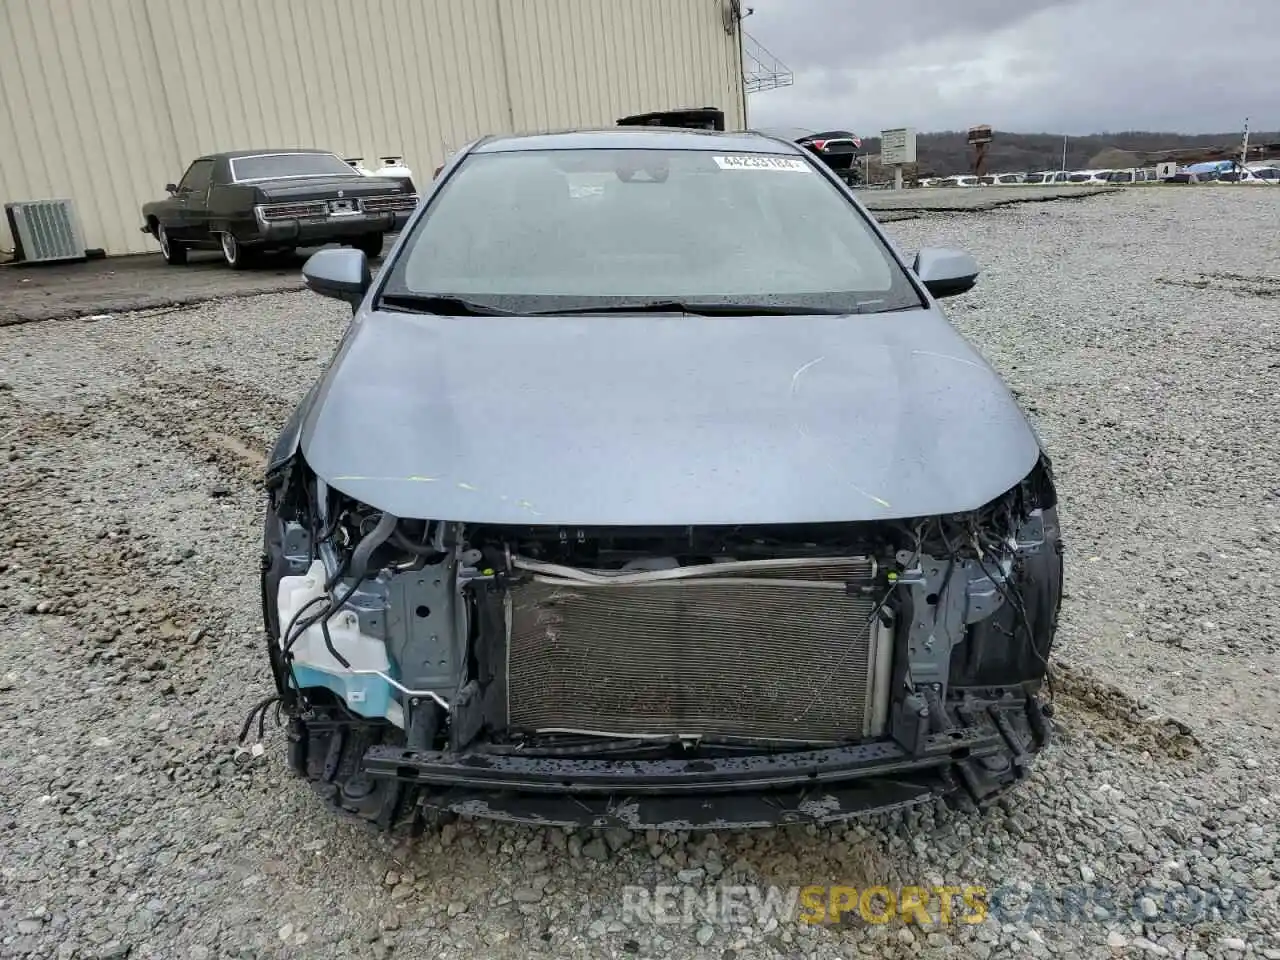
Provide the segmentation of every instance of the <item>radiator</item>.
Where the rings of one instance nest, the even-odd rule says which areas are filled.
[[[508,727],[514,732],[574,732],[621,736],[694,736],[797,741],[845,741],[877,736],[884,730],[892,633],[873,614],[880,597],[866,590],[874,575],[874,561],[858,558],[737,562],[620,576],[526,563],[531,579],[512,585],[508,613]]]
[[[20,262],[46,262],[64,260],[82,260],[86,258],[84,237],[73,200],[68,199],[13,202],[5,204],[5,212],[15,244],[16,259]]]

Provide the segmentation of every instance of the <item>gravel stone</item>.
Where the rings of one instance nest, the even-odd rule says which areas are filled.
[[[0,887],[0,955],[47,958],[198,957],[197,939],[217,958],[423,956],[758,958],[1165,955],[1191,960],[1280,955],[1280,794],[1280,707],[1273,694],[1280,671],[1280,405],[1280,189],[1136,188],[1087,200],[1019,205],[983,213],[928,213],[886,227],[903,251],[944,244],[969,249],[984,270],[973,292],[943,301],[950,318],[1016,391],[1054,458],[1068,548],[1067,589],[1055,659],[1055,742],[1016,789],[987,813],[956,813],[940,803],[835,826],[676,834],[576,831],[458,819],[410,841],[392,840],[339,818],[284,766],[285,732],[269,721],[261,757],[235,743],[246,710],[269,691],[257,587],[263,454],[320,365],[346,330],[348,311],[305,292],[199,303],[173,310],[0,327],[0,539]],[[748,884],[986,887],[993,905],[985,923],[910,929],[900,922],[810,925],[777,917],[727,923],[699,912],[708,892]],[[670,925],[627,914],[626,888],[678,884],[696,907],[689,924]]]

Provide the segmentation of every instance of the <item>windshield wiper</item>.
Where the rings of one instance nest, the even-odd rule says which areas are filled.
[[[782,316],[805,315],[838,315],[856,311],[821,308],[803,305],[784,305],[760,303],[688,303],[672,300],[656,300],[605,304],[538,311],[529,314],[540,316],[625,313],[682,313],[701,316]]]
[[[379,308],[386,306],[404,312],[449,316],[511,316],[514,312],[453,296],[437,295],[392,294],[383,294],[378,303]]]

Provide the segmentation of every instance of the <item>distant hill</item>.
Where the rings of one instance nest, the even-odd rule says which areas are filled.
[[[1099,156],[1110,151],[1156,151],[1172,149],[1239,145],[1241,132],[1193,135],[1162,132],[1126,131],[1068,138],[1066,169],[1115,166],[1121,157],[1114,153],[1109,156]],[[996,131],[987,153],[987,172],[1020,172],[1059,169],[1062,162],[1062,134],[1042,133],[1027,134]],[[917,157],[920,176],[948,175],[971,172],[973,148],[967,144],[965,131],[943,131],[917,134]],[[1251,133],[1251,143],[1280,142],[1280,132]],[[874,155],[880,153],[879,137],[863,139],[863,150]]]

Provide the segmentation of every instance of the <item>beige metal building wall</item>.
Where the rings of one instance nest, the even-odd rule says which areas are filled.
[[[162,197],[164,183],[178,180],[187,162],[206,151],[316,145],[375,165],[378,156],[399,154],[423,180],[452,151],[484,133],[612,124],[624,114],[682,106],[720,106],[731,129],[744,124],[740,41],[725,29],[728,0],[0,0],[0,201],[72,197],[83,222],[87,244],[117,254],[156,250],[154,242],[139,231],[141,202]],[[7,226],[0,217],[0,249],[12,248]]]

